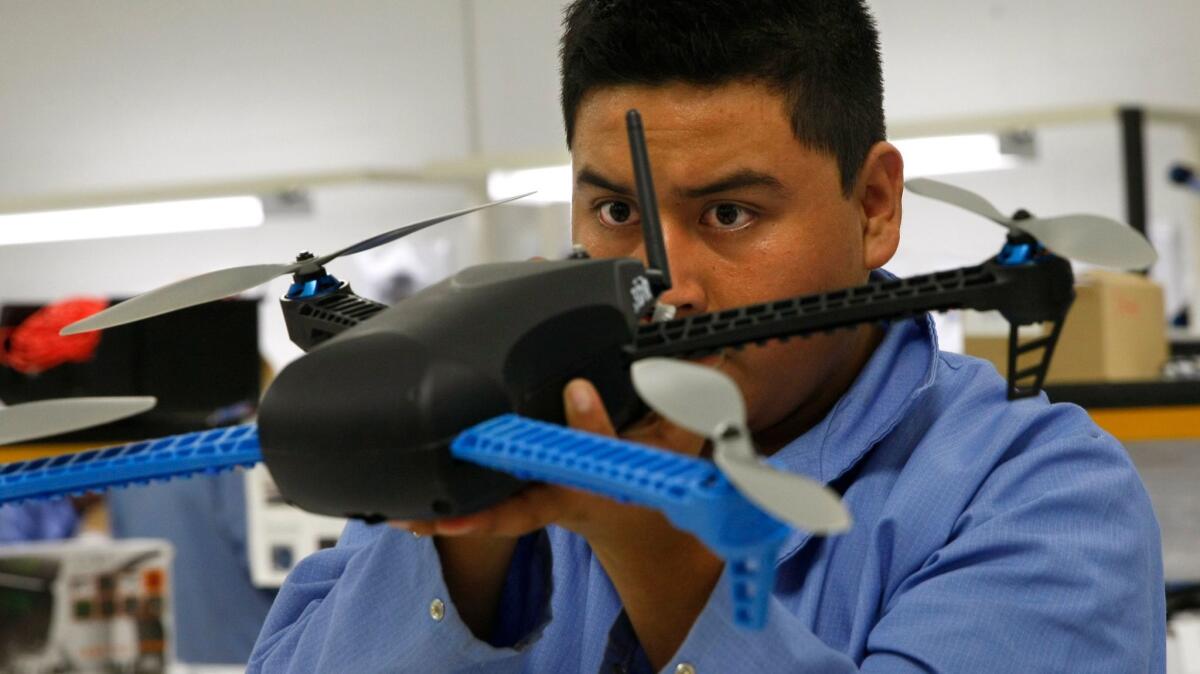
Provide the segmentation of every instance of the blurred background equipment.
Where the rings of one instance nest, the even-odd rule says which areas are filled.
[[[1183,164],[1176,164],[1171,167],[1169,174],[1170,181],[1175,184],[1184,188],[1200,193],[1200,179],[1192,168]]]
[[[170,541],[176,553],[173,566],[176,609],[176,653],[180,662],[236,665],[245,663],[275,594],[274,588],[260,588],[252,580],[248,555],[253,544],[247,540],[246,472],[238,471],[108,493],[107,504],[112,535],[117,538],[152,538]]]
[[[58,365],[30,373],[0,366],[0,398],[11,404],[54,398],[67,405],[83,396],[137,395],[157,397],[159,403],[152,411],[117,422],[0,449],[0,461],[29,458],[150,437],[239,423],[255,414],[263,365],[258,353],[257,300],[230,300],[197,307],[106,331],[63,337],[57,335],[58,329],[87,311],[48,310],[38,303],[0,305],[0,325],[39,326],[37,333],[9,332],[10,342],[17,334],[36,334],[40,345],[79,341],[92,344],[89,358],[59,360]],[[251,582],[247,554],[243,473],[229,473],[188,481],[146,486],[144,492],[25,503],[0,508],[0,542],[47,540],[77,535],[89,518],[101,520],[95,528],[118,539],[147,538],[169,541],[175,552],[171,565],[174,571],[179,658],[185,662],[244,663],[275,592],[260,589]],[[31,353],[56,351],[30,342]],[[106,301],[82,308],[92,312]]]
[[[87,396],[152,396],[158,400],[154,410],[122,421],[44,440],[43,444],[126,441],[199,429],[208,426],[210,417],[232,407],[256,406],[259,388],[258,321],[256,301],[231,299],[99,333],[57,336],[62,321],[79,315],[54,304],[0,302],[0,326],[7,327],[10,347],[18,351],[22,363],[38,365],[32,371],[0,365],[0,399],[10,405],[38,400]]]
[[[131,540],[102,543],[63,542],[0,547],[0,671],[16,674],[119,672],[134,674],[166,674],[171,663],[174,638],[170,573],[171,547],[162,541]]]
[[[245,473],[244,487],[247,552],[250,569],[250,580],[257,588],[270,589],[278,588],[295,565],[312,553],[335,545],[346,523],[344,519],[314,515],[289,505],[284,501],[265,466],[259,465]]]

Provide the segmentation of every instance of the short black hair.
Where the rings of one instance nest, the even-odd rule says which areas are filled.
[[[878,33],[875,22],[862,0],[575,0],[566,8],[561,46],[561,98],[568,149],[572,141],[577,109],[585,95],[595,88],[624,85],[658,85],[676,82],[714,87],[738,80],[758,81],[783,94],[797,139],[807,147],[833,155],[838,162],[843,193],[849,195],[871,147],[886,137],[883,109],[883,85]]]

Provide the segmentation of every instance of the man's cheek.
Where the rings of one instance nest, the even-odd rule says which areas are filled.
[[[635,257],[634,252],[638,243],[640,243],[640,238],[625,236],[602,230],[598,231],[592,226],[582,226],[575,229],[574,242],[582,245],[593,258]]]

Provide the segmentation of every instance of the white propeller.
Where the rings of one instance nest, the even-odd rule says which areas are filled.
[[[216,300],[248,290],[281,276],[314,270],[339,257],[356,254],[393,241],[431,226],[469,213],[529,196],[532,192],[445,214],[397,228],[368,238],[329,254],[313,258],[278,264],[261,264],[222,269],[187,278],[136,296],[98,313],[64,327],[59,334],[68,335],[113,327]]]
[[[911,192],[958,206],[988,219],[1013,231],[1024,232],[1032,236],[1047,248],[1063,256],[1080,261],[1113,268],[1135,270],[1148,268],[1157,260],[1157,254],[1144,236],[1130,226],[1113,219],[1101,216],[1076,214],[1047,218],[1018,219],[1007,217],[988,201],[979,195],[959,187],[926,178],[917,178],[906,181],[905,185]]]
[[[673,359],[651,358],[633,363],[632,375],[635,388],[644,401],[661,415],[683,428],[712,439],[714,446],[714,461],[730,481],[746,498],[777,518],[805,531],[821,534],[835,533],[846,530],[851,524],[850,516],[837,494],[818,482],[803,476],[779,470],[760,459],[752,444],[745,418],[745,409],[740,391],[731,379],[715,369]]]
[[[66,398],[36,401],[0,408],[0,446],[78,430],[107,423],[145,412],[154,407],[156,403],[155,397],[88,397]]]

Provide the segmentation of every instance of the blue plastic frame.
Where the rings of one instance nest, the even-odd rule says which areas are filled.
[[[0,465],[0,505],[34,499],[49,499],[118,487],[145,484],[198,474],[212,474],[239,466],[250,467],[262,460],[256,424],[244,424],[68,454]]]
[[[583,488],[623,501],[660,509],[678,527],[694,534],[727,562],[727,572],[731,574],[735,624],[750,629],[762,629],[774,583],[776,554],[791,529],[753,505],[708,461],[613,438],[591,434],[510,414],[491,419],[460,434],[451,445],[453,456],[524,478]],[[70,454],[0,465],[0,505],[34,499],[48,499],[201,474],[212,474],[239,466],[250,467],[261,461],[257,426],[246,424]]]
[[[731,574],[735,624],[754,631],[764,627],[775,576],[777,551],[791,529],[750,502],[708,461],[613,438],[583,432],[510,414],[502,415],[462,432],[450,447],[455,457],[525,478],[583,488],[623,501],[661,509],[674,525],[695,535],[727,562],[727,572]]]

